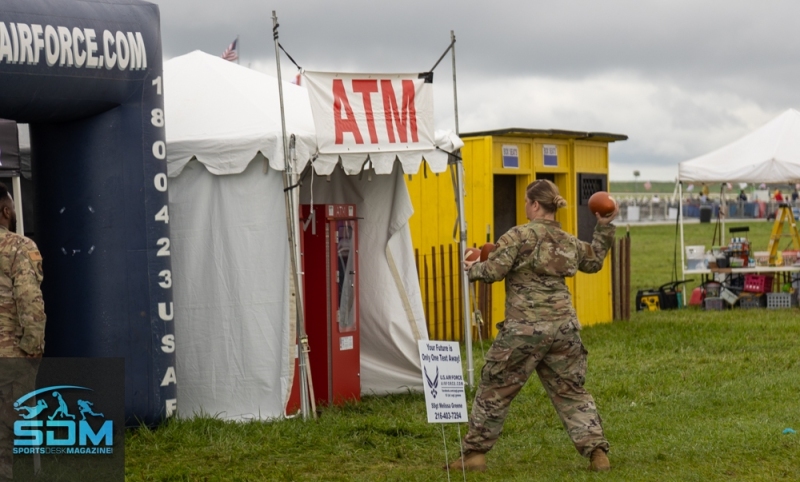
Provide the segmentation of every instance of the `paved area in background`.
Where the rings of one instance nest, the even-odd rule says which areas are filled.
[[[674,220],[655,220],[651,221],[647,220],[629,222],[624,220],[615,220],[614,224],[618,226],[624,226],[628,225],[633,226],[667,225],[673,225],[677,222]],[[742,219],[739,218],[735,219],[727,219],[724,224],[755,223],[761,223],[766,222],[765,218],[752,218]],[[684,224],[699,224],[699,218],[684,218]],[[709,223],[705,223],[711,226],[717,221],[714,219]]]

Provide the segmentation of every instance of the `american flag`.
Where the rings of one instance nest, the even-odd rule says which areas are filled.
[[[221,57],[226,60],[231,61],[237,61],[239,57],[238,54],[238,45],[237,47],[238,40],[238,36],[236,40],[235,40],[226,48]]]

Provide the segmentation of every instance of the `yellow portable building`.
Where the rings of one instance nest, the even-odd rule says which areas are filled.
[[[524,207],[525,187],[535,179],[548,179],[555,182],[569,206],[558,211],[556,218],[564,230],[590,242],[596,220],[587,207],[589,197],[596,191],[608,189],[609,143],[628,139],[625,135],[605,133],[513,128],[460,134],[465,144],[461,151],[465,173],[465,211],[469,246],[480,246],[487,242],[493,242],[513,226],[527,222]],[[463,335],[463,317],[458,275],[457,212],[451,172],[437,175],[428,172],[424,169],[416,175],[406,177],[415,213],[410,220],[412,239],[417,255],[417,265],[430,336],[434,339],[461,339]],[[579,320],[585,325],[612,321],[611,274],[609,259],[598,274],[579,273],[568,281]],[[478,288],[479,307],[484,321],[482,336],[496,335],[495,324],[503,319],[505,298],[504,282]]]

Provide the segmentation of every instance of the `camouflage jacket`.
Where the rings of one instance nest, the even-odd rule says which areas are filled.
[[[517,321],[562,321],[566,315],[575,318],[571,295],[564,277],[573,276],[579,271],[593,274],[601,269],[607,252],[613,243],[616,228],[612,225],[596,225],[592,243],[587,243],[564,231],[557,221],[537,219],[527,224],[512,228],[498,240],[497,247],[486,261],[473,264],[468,273],[470,280],[479,280],[490,283],[506,279],[506,319]]]
[[[11,232],[6,227],[0,226],[0,356],[10,356],[16,347],[28,354],[42,354],[44,347],[44,333],[46,318],[40,285],[43,278],[42,265],[42,257],[35,243],[29,239]]]

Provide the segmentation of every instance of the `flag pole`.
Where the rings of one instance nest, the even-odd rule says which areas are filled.
[[[470,308],[470,300],[469,279],[466,271],[460,268],[461,278],[463,313],[465,314],[464,337],[466,348],[467,370],[467,381],[469,386],[474,386],[474,365],[472,351],[472,327],[474,322],[472,312]],[[464,200],[465,195],[464,184],[464,169],[461,156],[455,156],[456,169],[456,196],[459,224],[459,244],[460,248],[459,253],[460,261],[463,266],[464,256],[467,246],[467,226],[465,217]],[[456,135],[459,135],[459,123],[457,93],[456,57],[455,46],[456,38],[453,30],[450,30],[453,83],[455,125]]]
[[[296,240],[298,214],[295,210],[293,187],[293,173],[288,150],[283,93],[282,87],[278,33],[278,22],[276,11],[272,11],[274,45],[275,49],[281,120],[282,134],[281,140],[284,158],[284,167],[283,176],[287,222],[288,238],[290,250],[291,278],[295,291],[298,359],[299,363],[301,411],[304,419],[308,419],[310,415],[315,417],[316,413],[311,413],[309,397],[312,382],[307,372],[308,354],[308,339],[305,330],[301,283],[298,268],[297,250],[298,248]]]

